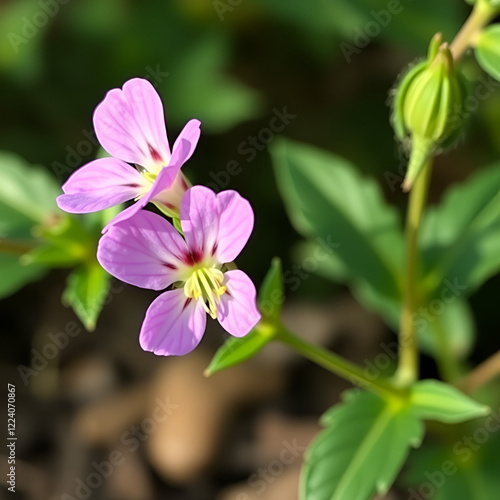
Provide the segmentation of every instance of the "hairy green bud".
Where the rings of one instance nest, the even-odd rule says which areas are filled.
[[[396,135],[401,141],[411,138],[411,149],[409,165],[402,189],[407,192],[412,186],[420,171],[438,150],[444,148],[456,140],[460,134],[463,127],[463,122],[460,118],[465,94],[465,87],[460,76],[456,73],[453,59],[447,43],[442,43],[441,34],[437,34],[431,41],[427,59],[411,68],[401,81],[395,96],[392,120]]]

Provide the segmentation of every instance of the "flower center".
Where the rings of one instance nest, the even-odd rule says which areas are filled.
[[[217,319],[217,307],[220,302],[220,297],[227,291],[227,287],[223,285],[224,276],[223,272],[216,268],[198,267],[192,273],[185,283],[184,290],[186,297],[193,299],[197,299],[201,301],[205,310],[213,319]]]

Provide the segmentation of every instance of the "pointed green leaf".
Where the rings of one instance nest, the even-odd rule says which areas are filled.
[[[431,299],[435,298],[450,302],[461,296],[467,296],[474,292],[485,280],[499,272],[500,264],[500,162],[491,167],[480,171],[465,183],[452,187],[446,194],[440,205],[429,210],[423,224],[421,237],[422,261],[425,275],[423,285],[425,294]]]
[[[482,30],[475,47],[475,55],[478,62],[483,69],[485,71],[494,78],[500,81],[500,24],[493,24]]]
[[[63,294],[63,302],[67,305],[71,306],[88,331],[94,331],[98,318],[108,294],[110,276],[95,260],[81,266],[76,269],[69,275],[66,289]]]
[[[404,242],[397,211],[385,203],[379,186],[372,180],[362,177],[350,163],[337,156],[310,146],[286,140],[276,140],[271,152],[279,188],[284,199],[291,221],[299,232],[323,248],[316,256],[317,267],[321,269],[333,254],[337,271],[340,267],[348,282],[358,288],[364,288],[364,296],[370,297],[372,306],[382,308],[386,314],[388,310],[399,310],[400,296],[400,277],[403,273],[404,261]]]
[[[408,454],[411,446],[420,446],[423,434],[423,425],[408,409],[405,405],[386,401],[370,393],[349,391],[343,403],[334,407],[325,414],[322,423],[328,427],[318,435],[307,452],[303,471],[300,496],[301,500],[371,500],[376,493],[384,494],[390,489]]]
[[[193,37],[192,43],[186,45],[175,69],[165,82],[169,95],[174,95],[178,97],[170,101],[169,108],[174,115],[181,116],[197,116],[208,130],[212,132],[221,132],[246,119],[255,117],[259,112],[261,105],[260,98],[255,91],[223,73],[229,61],[230,44],[228,39],[221,30],[197,40]],[[205,75],[203,79],[198,78],[201,74]]]
[[[452,386],[435,380],[425,380],[419,382],[414,385],[411,392],[410,401],[412,407],[412,411],[418,418],[426,420],[433,420],[446,423],[457,423],[462,422],[487,415],[491,410],[486,406],[479,404],[471,398]]]
[[[231,337],[217,350],[209,366],[205,371],[205,376],[210,376],[218,372],[241,363],[256,355],[260,350],[274,338],[275,331],[273,327],[265,323],[260,323],[248,334],[242,338]]]
[[[258,303],[259,309],[264,318],[274,321],[279,321],[283,302],[284,302],[284,289],[282,273],[282,267],[281,260],[277,257],[273,259],[270,268],[264,279],[259,291]]]
[[[30,165],[17,155],[6,152],[0,152],[0,298],[5,297],[15,292],[27,283],[41,278],[46,271],[43,266],[31,264],[25,266],[20,259],[20,254],[1,252],[3,240],[8,242],[4,245],[4,249],[11,246],[28,247],[36,245],[33,234],[33,227],[37,224],[41,223],[59,210],[56,205],[55,198],[59,192],[59,188],[52,176],[41,167]]]
[[[34,223],[42,223],[51,213],[59,212],[56,202],[56,197],[60,194],[60,188],[54,178],[42,167],[27,164],[23,159],[13,153],[0,152],[0,204],[14,211]]]

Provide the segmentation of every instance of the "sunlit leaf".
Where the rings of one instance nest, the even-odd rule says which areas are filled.
[[[333,407],[322,417],[322,422],[327,428],[319,434],[306,453],[302,479],[300,496],[301,500],[343,500],[347,499],[370,500],[376,493],[385,494],[390,488],[403,465],[411,447],[420,445],[424,429],[423,425],[409,410],[407,406],[388,402],[370,393],[349,391],[342,403]]]
[[[72,307],[74,311],[88,331],[93,331],[96,326],[97,320],[108,294],[110,277],[108,273],[102,269],[97,261],[93,261],[85,265],[80,266],[69,275],[67,285],[63,295],[63,302]]]
[[[328,277],[334,275],[350,284],[368,308],[374,309],[386,316],[398,315],[401,294],[400,283],[404,265],[404,245],[399,216],[396,210],[385,203],[379,187],[372,180],[362,177],[350,163],[335,155],[310,146],[281,139],[271,148],[278,185],[291,220],[296,229],[311,242],[318,270]]]
[[[480,34],[475,47],[475,55],[478,62],[485,71],[495,79],[500,81],[500,24],[494,24],[483,29]]]
[[[486,280],[500,271],[500,164],[496,164],[491,167],[480,171],[465,183],[450,188],[439,205],[430,209],[423,223],[421,238],[422,259],[425,274],[423,282],[424,292],[430,300],[435,298],[451,302],[457,298],[470,295]]]
[[[258,303],[259,309],[264,318],[268,318],[272,321],[279,321],[282,305],[284,301],[284,289],[282,273],[282,266],[279,258],[275,258],[272,262],[269,270],[260,288],[259,292]]]
[[[479,403],[452,386],[435,380],[424,380],[415,384],[411,391],[410,402],[412,406],[412,412],[420,418],[427,420],[433,420],[446,423],[457,423],[488,415],[491,410],[487,407]]]

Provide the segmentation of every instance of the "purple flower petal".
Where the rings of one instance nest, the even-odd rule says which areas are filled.
[[[200,120],[192,119],[186,124],[174,143],[172,151],[172,157],[169,165],[177,165],[179,162],[181,166],[190,159],[196,147],[200,137],[201,132],[200,128],[201,124]]]
[[[148,309],[141,330],[139,340],[141,347],[146,351],[151,351],[158,355],[183,355],[192,351],[199,343],[204,333],[206,325],[206,313],[200,301],[186,298],[183,289],[167,291],[154,300]]]
[[[179,167],[174,166],[168,167],[162,169],[156,178],[153,184],[149,184],[150,190],[135,203],[121,212],[103,228],[103,233],[107,232],[110,227],[118,222],[122,222],[132,217],[148,204],[154,198],[159,196],[164,190],[168,190],[173,184],[179,171]]]
[[[144,79],[135,78],[128,81],[123,85],[123,89],[114,89],[108,92],[105,98],[97,107],[94,113],[94,127],[100,143],[109,154],[130,163],[134,163],[143,166],[152,172],[157,173],[161,167],[169,164],[171,155],[167,136],[162,101],[150,82]]]
[[[260,321],[261,317],[256,305],[256,290],[252,281],[245,273],[240,270],[232,270],[225,273],[227,292],[221,296],[221,301],[218,310],[218,319],[223,328],[232,335],[238,337],[244,336],[250,332],[253,327]]]
[[[103,158],[88,163],[71,175],[62,188],[65,193],[57,198],[57,204],[63,210],[73,213],[85,213],[99,211],[119,204],[134,198],[148,189],[148,183],[140,173],[134,168],[120,160],[113,158]]]
[[[200,261],[204,258],[215,255],[218,230],[219,226],[219,218],[217,210],[216,196],[213,191],[203,186],[194,186],[187,191],[182,199],[180,209],[180,219],[185,238],[196,262]]]
[[[109,273],[124,282],[143,288],[162,290],[177,280],[181,279],[182,271],[185,270],[188,251],[186,243],[170,223],[160,216],[149,211],[141,211],[128,220],[112,225],[99,241],[97,256],[99,262]]]
[[[253,229],[254,221],[254,214],[249,202],[240,196],[236,191],[229,190],[221,192],[217,196],[217,202],[219,217],[219,226],[217,244],[217,257],[220,263],[232,262],[239,254],[246,244]]]

